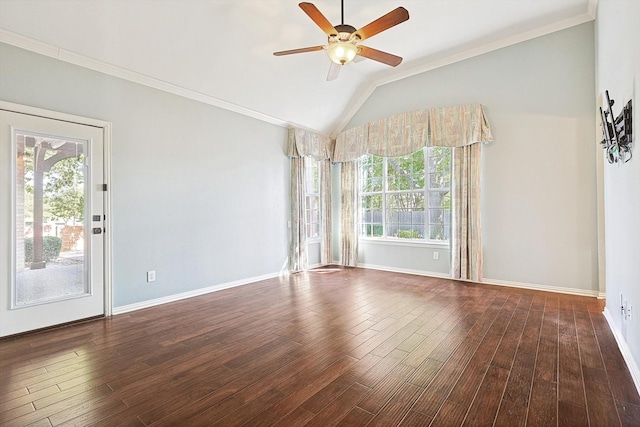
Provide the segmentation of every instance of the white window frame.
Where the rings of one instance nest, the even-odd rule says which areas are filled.
[[[307,243],[319,243],[321,240],[321,230],[322,224],[321,211],[321,196],[320,192],[321,182],[321,176],[320,161],[309,157],[305,157],[304,162],[305,180],[304,178],[305,210]],[[317,202],[314,209],[309,209],[313,205],[310,200],[316,198]],[[310,232],[314,229],[313,224],[317,225],[317,234],[314,235]],[[318,178],[314,180],[314,174]],[[314,212],[316,221],[312,221],[314,218]],[[316,188],[313,188],[315,183]]]
[[[429,193],[451,192],[451,186],[449,183],[449,188],[440,188],[434,187],[431,181],[428,166],[428,161],[429,155],[425,152],[425,184],[423,189],[415,190],[388,190],[388,159],[383,158],[382,190],[373,192],[360,192],[360,199],[361,203],[364,196],[373,195],[380,195],[382,199],[382,219],[383,235],[378,237],[368,236],[363,235],[363,213],[362,202],[360,207],[358,228],[359,240],[368,244],[375,244],[439,248],[448,247],[450,243],[451,229],[450,219],[451,211],[449,207],[448,220],[444,220],[444,225],[449,227],[449,240],[431,240],[427,237],[430,235],[431,217],[429,210]],[[388,208],[388,196],[394,194],[412,193],[411,192],[424,194],[424,230],[426,238],[404,238],[388,236],[387,212]],[[359,160],[359,173],[361,173],[361,162],[364,157]],[[452,163],[449,166],[449,173],[451,173],[452,167]],[[426,147],[422,150],[427,150],[430,148]],[[449,158],[452,159],[452,152]]]

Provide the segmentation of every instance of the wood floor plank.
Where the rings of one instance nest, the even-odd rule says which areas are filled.
[[[482,426],[493,425],[499,406],[507,379],[510,372],[494,366],[490,366],[474,400],[469,409],[463,425],[468,426]]]
[[[586,426],[640,426],[640,397],[602,311],[604,302],[591,298],[355,268],[332,267],[267,280],[117,316],[0,340],[0,425],[9,427],[42,426],[122,427],[203,425],[292,426],[425,426],[429,425]]]
[[[316,414],[336,398],[343,393],[349,388],[366,372],[383,358],[369,354],[357,362],[349,369],[335,379],[303,403],[302,407],[314,414]]]
[[[575,406],[586,407],[584,384],[582,373],[577,341],[577,337],[573,335],[560,334],[559,341],[558,399]]]
[[[399,427],[421,427],[428,426],[432,423],[432,418],[413,410],[410,410],[402,421],[399,425]]]
[[[343,427],[356,427],[367,426],[370,422],[374,416],[374,415],[363,410],[355,406],[336,426]]]
[[[358,404],[359,407],[371,413],[378,413],[379,411],[405,382],[407,378],[411,376],[416,369],[400,364],[395,367],[386,377],[375,386],[363,401]]]
[[[586,409],[585,407],[581,407],[570,404],[563,401],[558,401],[558,426],[577,427],[583,427],[589,425]],[[536,424],[541,426],[546,424]]]
[[[584,366],[583,370],[588,417],[591,425],[620,425],[620,419],[617,412],[616,404],[614,400],[606,373],[604,371]]]
[[[360,384],[355,383],[341,395],[324,408],[306,425],[310,427],[330,427],[339,423],[354,407],[358,406],[362,399],[369,393],[370,389]]]
[[[397,392],[374,418],[368,426],[375,427],[383,427],[397,425],[402,421],[406,414],[423,390],[419,387],[408,383],[404,383]]]

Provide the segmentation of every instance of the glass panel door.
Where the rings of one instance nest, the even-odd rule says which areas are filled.
[[[85,241],[86,230],[85,223],[85,180],[86,167],[85,163],[86,141],[76,141],[20,131],[16,131],[14,138],[16,158],[15,199],[15,249],[16,259],[13,306],[18,307],[88,295]]]
[[[4,110],[0,110],[0,336],[6,336],[105,314],[104,259],[104,141],[103,128]]]

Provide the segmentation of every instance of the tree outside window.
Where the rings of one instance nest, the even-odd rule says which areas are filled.
[[[444,147],[428,147],[405,156],[390,158],[384,158],[366,154],[360,160],[361,210],[360,237],[386,239],[406,239],[439,242],[446,242],[449,238],[450,210],[451,149]]]

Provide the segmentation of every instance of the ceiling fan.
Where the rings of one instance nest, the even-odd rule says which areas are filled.
[[[328,38],[328,44],[284,51],[274,52],[274,56],[281,56],[314,51],[325,50],[332,62],[327,78],[328,81],[335,80],[338,76],[341,66],[353,61],[358,56],[374,60],[395,67],[401,63],[402,57],[364,46],[358,43],[409,19],[409,13],[405,8],[399,7],[357,30],[353,26],[344,24],[344,0],[341,0],[341,7],[342,23],[334,27],[320,11],[312,3],[306,2],[299,3],[299,7],[324,31]]]

